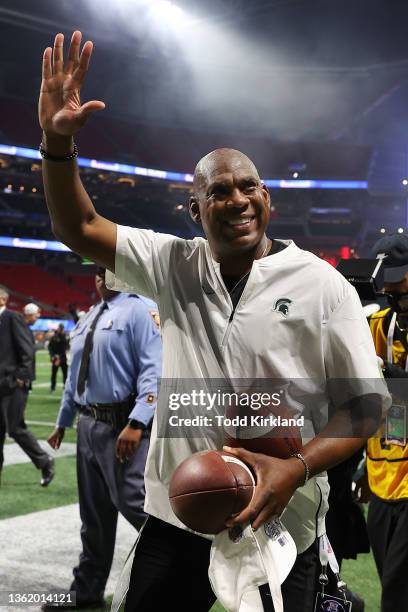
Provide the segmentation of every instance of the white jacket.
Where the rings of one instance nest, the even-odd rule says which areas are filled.
[[[154,300],[159,306],[163,344],[163,379],[220,379],[225,372],[231,379],[282,379],[294,382],[298,392],[309,398],[304,412],[306,419],[302,434],[304,441],[311,439],[326,423],[329,398],[325,384],[327,379],[340,378],[349,379],[353,394],[360,395],[374,388],[386,398],[387,392],[381,378],[369,328],[355,290],[333,267],[309,252],[300,249],[291,241],[284,241],[288,246],[282,251],[254,262],[245,288],[232,318],[233,309],[230,297],[221,277],[219,264],[213,259],[207,241],[201,238],[187,240],[151,231],[118,226],[115,275],[107,273],[107,285],[116,290],[137,292]],[[176,466],[192,453],[210,448],[222,448],[222,430],[217,428],[207,437],[158,437],[158,414],[167,414],[168,410],[159,396],[157,413],[154,420],[145,476],[146,492],[145,512],[179,527],[184,527],[172,512],[168,498],[168,484]],[[282,518],[283,522],[295,541],[299,554],[309,547],[318,535],[323,534],[328,492],[327,476],[323,474],[296,491]],[[281,299],[288,307],[283,314],[280,309]]]

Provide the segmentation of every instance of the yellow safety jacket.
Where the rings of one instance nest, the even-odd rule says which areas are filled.
[[[376,496],[389,501],[408,498],[408,444],[401,446],[393,444],[387,445],[384,438],[385,422],[376,436],[369,439],[367,445],[367,468],[369,485],[371,490]],[[385,317],[392,309],[388,308],[371,315],[369,322],[377,354],[387,361],[387,338],[383,328]],[[407,356],[406,350],[400,341],[394,340],[393,345],[393,363],[404,369]]]

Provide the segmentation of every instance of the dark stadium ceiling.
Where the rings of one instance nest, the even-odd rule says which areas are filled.
[[[95,55],[83,97],[103,99],[107,104],[106,114],[126,116],[130,121],[155,125],[195,126],[200,129],[229,132],[236,130],[279,140],[387,144],[405,148],[408,137],[408,1],[401,0],[180,0],[174,3],[183,8],[190,21],[182,28],[173,28],[167,18],[153,22],[148,16],[149,0],[2,0],[0,8],[0,95],[22,97],[32,105],[36,103],[42,50],[60,29],[68,36],[74,27],[95,41]]]

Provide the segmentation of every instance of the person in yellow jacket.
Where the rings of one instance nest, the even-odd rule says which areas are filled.
[[[367,525],[369,537],[382,587],[381,612],[389,612],[408,608],[408,582],[406,574],[408,566],[408,451],[407,436],[408,392],[404,392],[408,386],[408,237],[404,235],[392,235],[380,239],[373,248],[376,256],[384,254],[384,290],[388,295],[389,306],[370,316],[369,322],[377,354],[382,359],[383,371],[393,397],[393,403],[381,428],[377,435],[369,439],[367,445],[367,467],[368,483],[372,494],[368,511]]]

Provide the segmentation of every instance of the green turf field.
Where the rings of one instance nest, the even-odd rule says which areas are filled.
[[[0,519],[21,515],[77,502],[75,457],[56,458],[56,477],[48,488],[43,489],[38,485],[39,473],[31,464],[10,465],[4,468],[0,498]],[[38,351],[37,356],[37,379],[29,399],[26,411],[26,421],[37,421],[43,423],[54,423],[57,415],[62,391],[62,383],[61,372],[58,373],[58,384],[56,393],[50,393],[50,364],[47,351]],[[366,612],[379,612],[380,588],[372,554],[358,556],[357,561],[344,561],[342,576],[350,588],[361,595],[366,600]],[[53,429],[51,425],[30,425],[29,429],[40,439],[46,439]],[[75,430],[67,429],[64,441],[75,442],[76,438]],[[223,608],[217,602],[213,608],[213,612],[223,612]]]

